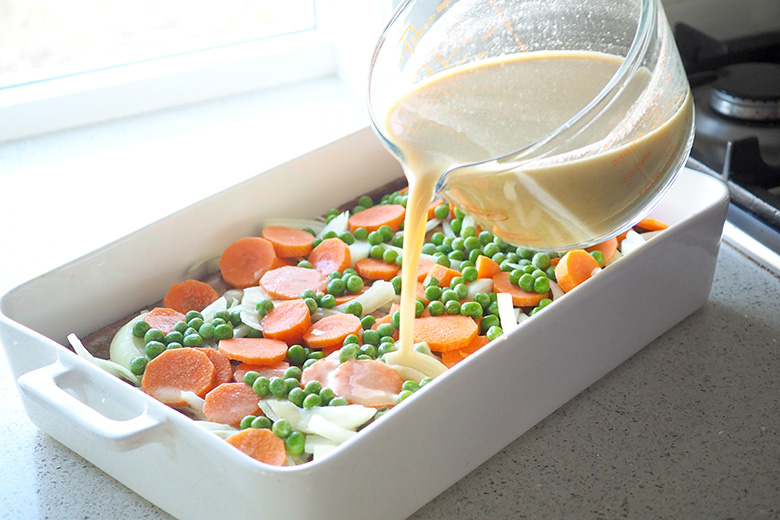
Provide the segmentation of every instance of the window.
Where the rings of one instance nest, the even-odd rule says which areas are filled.
[[[330,75],[364,77],[349,71],[357,59],[366,61],[392,6],[389,0],[284,0],[133,0],[4,0],[0,5],[0,115],[0,141],[78,125]]]

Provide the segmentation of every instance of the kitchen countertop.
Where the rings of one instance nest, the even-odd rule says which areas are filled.
[[[413,519],[492,518],[780,518],[780,493],[780,280],[724,244],[720,251],[711,296],[703,307],[666,333],[418,511]],[[85,159],[72,149],[30,159],[24,148],[42,145],[40,141],[0,145],[0,188],[26,194],[4,202],[0,278],[1,291],[145,224],[137,218],[118,218],[131,213],[153,221],[175,209],[146,199],[137,178],[152,174],[140,171],[121,185],[121,195],[82,206],[87,199],[72,187],[91,182],[99,190],[107,190],[107,179],[96,176],[107,157]],[[33,426],[26,417],[4,358],[0,358],[0,462],[0,519],[167,518],[171,517]],[[189,133],[174,144],[189,150],[163,165],[196,176],[203,152],[195,141],[214,139],[210,134]],[[357,108],[333,127],[301,142],[289,155],[338,136],[364,124]],[[223,159],[220,172],[235,172],[220,181],[229,185],[252,173],[243,170],[246,158],[226,154],[211,155],[203,168],[213,168]],[[113,124],[114,134],[90,128],[68,136],[71,145],[89,139],[127,139],[122,122]],[[27,239],[27,257],[12,256],[6,247],[47,228],[47,249],[53,252],[40,260],[44,247]],[[126,151],[130,166],[120,166],[117,175],[144,165],[143,153],[161,149],[150,140]],[[47,185],[40,208],[47,203],[69,213],[60,220],[27,204],[41,197],[26,196],[38,185]],[[187,205],[214,190],[199,183],[201,177],[179,191],[178,205]],[[252,166],[283,158],[281,152],[269,159],[254,151]],[[237,123],[229,118],[214,123],[223,130]],[[238,111],[246,111],[246,99],[233,101]],[[166,121],[154,114],[142,120],[147,123]],[[63,164],[72,176],[57,178]],[[298,129],[276,129],[276,133],[293,132],[300,138]],[[24,233],[13,223],[12,216],[22,221]],[[106,217],[116,217],[111,225],[100,225]],[[161,191],[172,190],[172,185],[162,184]],[[82,225],[89,233],[73,231]]]

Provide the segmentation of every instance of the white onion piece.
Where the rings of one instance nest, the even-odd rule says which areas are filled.
[[[339,446],[340,444],[321,436],[313,434],[306,435],[306,438],[304,448],[304,452],[312,455],[314,460],[320,458]]]
[[[209,322],[213,320],[216,313],[220,311],[226,311],[228,307],[228,303],[227,299],[223,295],[216,300],[204,308],[201,313],[205,322]]]
[[[563,290],[557,282],[550,280],[550,288],[552,295],[551,300],[554,300],[560,297],[564,294],[565,294]]]
[[[493,280],[490,278],[481,278],[483,279],[478,279],[466,285],[468,289],[468,294],[467,299],[473,300],[476,294],[480,292],[491,293],[493,289]]]
[[[609,260],[606,260],[604,266],[606,267],[612,265],[623,257],[623,254],[618,250],[616,250],[613,255]]]
[[[509,293],[497,293],[497,299],[496,300],[498,308],[498,314],[501,327],[504,333],[510,333],[518,324],[511,296]]]
[[[136,357],[145,355],[145,343],[143,339],[135,336],[132,332],[134,326],[136,322],[143,320],[143,313],[130,321],[119,329],[112,339],[109,350],[109,360],[121,366],[129,369],[130,362]]]
[[[624,256],[630,254],[643,244],[645,243],[645,239],[638,233],[633,230],[629,230],[624,239],[621,243],[620,251]]]
[[[123,379],[137,386],[140,385],[140,378],[134,374],[126,367],[115,362],[95,357],[89,352],[80,340],[75,334],[70,334],[66,337],[76,353],[81,357],[98,367],[115,376]]]
[[[255,329],[263,331],[260,322],[260,316],[256,309],[257,303],[262,300],[266,299],[274,301],[261,286],[254,286],[244,289],[241,304],[241,318],[244,323]]]
[[[347,440],[356,434],[356,432],[342,427],[332,422],[317,414],[312,414],[306,426],[308,430],[316,434],[331,440],[337,443],[341,443]]]
[[[442,231],[444,235],[450,237],[455,238],[456,236],[450,225],[450,224],[449,220],[446,220],[442,221]]]
[[[348,220],[350,215],[349,211],[345,211],[335,217],[318,232],[315,238],[321,238],[330,231],[334,231],[338,235],[340,235],[348,230]]]
[[[357,261],[368,257],[371,246],[367,241],[356,241],[352,244],[349,247],[351,258],[351,264],[353,268]]]
[[[434,218],[427,221],[425,227],[425,232],[428,233],[437,227],[441,224],[441,220]],[[401,231],[396,232],[396,236],[404,237],[404,230],[399,230]]]
[[[334,308],[344,313],[346,307],[349,303],[356,302],[361,303],[364,315],[374,312],[377,309],[391,302],[396,296],[392,283],[384,280],[378,280],[363,293],[346,303],[338,305]]]

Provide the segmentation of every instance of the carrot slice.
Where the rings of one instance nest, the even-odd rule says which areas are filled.
[[[453,366],[478,350],[491,341],[486,336],[478,335],[474,339],[468,346],[461,349],[443,352],[441,353],[442,359],[442,363],[449,368]]]
[[[215,387],[206,394],[202,410],[204,415],[209,421],[238,427],[242,419],[248,415],[256,415],[261,412],[258,405],[259,397],[254,391],[252,387],[242,382],[226,382]]]
[[[586,251],[581,249],[568,251],[561,259],[555,269],[556,280],[564,292],[568,292],[591,277],[595,269],[600,267],[597,260]]]
[[[656,219],[652,218],[644,218],[638,222],[635,226],[644,230],[649,231],[657,231],[664,230],[668,228],[668,224]]]
[[[213,388],[216,371],[214,365],[206,354],[193,348],[183,347],[164,351],[147,364],[141,383],[143,391],[167,405],[172,406],[184,406],[188,403],[181,398],[181,392],[191,391],[200,397],[204,397],[208,391]]]
[[[251,364],[242,362],[237,366],[233,373],[233,380],[237,382],[243,382],[245,374],[249,371],[257,372],[262,376],[269,378],[276,377],[282,377],[284,373],[290,366],[287,361],[281,361],[273,365],[268,366]]]
[[[452,280],[456,277],[461,276],[461,273],[457,270],[446,267],[440,264],[434,264],[430,269],[426,277],[427,278],[435,278],[439,280],[441,287],[449,287]]]
[[[355,268],[358,274],[362,277],[369,280],[382,280],[389,281],[397,275],[401,267],[394,263],[389,263],[377,258],[368,257],[358,260],[355,264]]]
[[[382,225],[387,225],[394,231],[399,231],[405,215],[405,209],[402,205],[394,204],[381,204],[370,207],[351,216],[348,221],[348,227],[351,232],[360,227],[364,228],[369,232],[378,230]]]
[[[345,338],[351,334],[358,334],[362,327],[361,319],[352,314],[337,314],[335,315],[327,316],[312,324],[303,336],[303,340],[308,347],[315,349],[329,349],[337,346],[341,346]]]
[[[338,238],[330,238],[324,240],[314,248],[308,258],[313,267],[324,276],[336,271],[340,272],[351,266],[351,253],[349,247],[345,242]]]
[[[151,328],[158,329],[166,333],[173,331],[177,322],[185,320],[185,315],[178,311],[165,307],[156,307],[144,315],[144,320],[149,324]]]
[[[514,307],[532,307],[538,305],[542,299],[547,298],[549,293],[526,292],[509,280],[510,273],[506,272],[501,272],[493,276],[493,291],[496,293],[510,293]]]
[[[261,322],[264,337],[274,339],[280,340],[288,344],[298,343],[304,335],[311,325],[311,317],[308,305],[302,299],[298,299],[280,303],[264,316]]]
[[[301,294],[304,290],[311,289],[318,293],[323,293],[327,285],[327,279],[320,272],[315,269],[295,266],[285,266],[268,271],[260,278],[259,283],[272,298],[279,299],[290,300],[299,299]]]
[[[478,274],[477,278],[492,278],[496,274],[502,271],[499,264],[490,258],[484,255],[478,255],[475,265]]]
[[[230,382],[233,378],[233,369],[230,360],[223,354],[213,348],[203,347],[197,347],[196,350],[203,352],[208,356],[215,368],[215,380],[214,385],[216,386],[223,383]]]
[[[270,270],[284,265],[276,254],[273,244],[264,238],[258,237],[245,237],[234,242],[225,249],[219,261],[219,266],[223,279],[233,287],[244,288],[256,285],[263,274]]]
[[[590,253],[596,251],[601,252],[603,256],[605,261],[610,260],[614,255],[617,250],[618,244],[618,239],[614,237],[602,242],[586,248],[586,251]]]
[[[421,282],[426,278],[430,270],[436,263],[430,259],[425,257],[420,257],[419,261],[417,273],[417,280]]]
[[[247,428],[227,437],[226,442],[235,447],[245,454],[263,463],[275,466],[281,466],[285,463],[287,454],[284,441],[269,429],[265,428]]]
[[[286,357],[288,348],[286,343],[282,341],[268,338],[248,338],[233,338],[220,340],[218,347],[220,352],[230,359],[258,365],[272,365],[277,363]]]
[[[178,283],[174,284],[170,287],[163,300],[163,306],[173,309],[184,314],[191,310],[201,311],[207,306],[219,298],[217,291],[208,284],[198,280],[191,279]]]
[[[312,250],[314,237],[310,232],[284,226],[270,226],[263,228],[261,236],[273,244],[277,256],[285,258],[307,256]]]
[[[430,349],[435,352],[444,352],[450,350],[457,350],[465,347],[470,344],[478,334],[479,328],[476,322],[471,317],[460,315],[443,315],[422,317],[414,319],[414,343],[423,342],[427,343]]]
[[[357,360],[353,359],[340,364],[330,375],[327,379],[329,385],[336,395],[343,397],[350,403],[373,407],[380,407],[393,406],[397,401],[397,395],[402,389],[403,380],[395,369],[380,361],[372,360]]]

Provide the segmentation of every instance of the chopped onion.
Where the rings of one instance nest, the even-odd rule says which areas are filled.
[[[426,233],[430,232],[442,223],[442,221],[438,219],[434,218],[426,221],[425,230]],[[404,237],[404,230],[399,230],[401,231],[396,232],[396,236]]]
[[[312,434],[306,436],[304,451],[305,452],[313,455],[314,460],[323,456],[339,446],[339,444],[325,437],[318,435]]]
[[[321,238],[330,231],[334,231],[338,235],[340,235],[348,230],[349,211],[345,211],[335,217],[328,223],[317,233],[316,238]]]
[[[227,300],[223,295],[216,300],[207,306],[201,311],[204,321],[209,322],[213,320],[216,313],[220,311],[226,311],[228,306]]]
[[[123,379],[137,386],[140,385],[140,379],[126,367],[112,361],[95,357],[89,352],[80,340],[75,334],[69,334],[67,338],[76,353],[81,357],[98,367],[115,376]]]
[[[318,414],[312,414],[306,425],[307,430],[311,431],[311,432],[331,440],[337,443],[341,443],[347,440],[356,434],[356,431],[344,428],[330,421]]]
[[[395,299],[395,291],[391,282],[381,280],[377,280],[368,290],[346,303],[338,305],[334,308],[344,313],[346,307],[349,303],[356,302],[362,304],[363,315],[371,313]]]
[[[257,303],[263,299],[273,300],[261,286],[253,286],[248,288],[244,289],[241,304],[241,318],[244,323],[255,329],[263,331],[260,322],[260,317],[256,309]]]
[[[478,279],[468,284],[467,283],[468,294],[467,299],[473,300],[476,294],[480,292],[491,293],[493,289],[493,280],[490,278],[481,278],[483,279]]]
[[[497,293],[496,298],[498,309],[498,314],[501,327],[504,333],[508,333],[518,325],[517,318],[515,314],[515,309],[513,305],[512,298],[509,293]]]
[[[550,299],[554,300],[560,297],[565,293],[558,283],[552,280],[550,280],[550,289],[552,294],[552,298]]]
[[[645,240],[641,235],[633,230],[629,230],[624,239],[621,243],[620,251],[624,256],[630,254],[643,244],[644,244]]]
[[[356,262],[361,259],[368,257],[371,246],[367,241],[356,241],[349,246],[352,267],[354,267]]]

